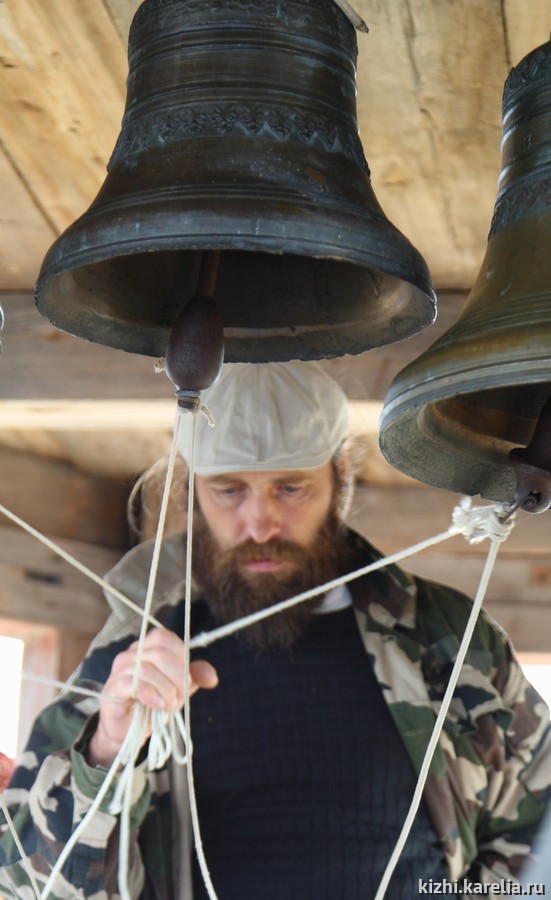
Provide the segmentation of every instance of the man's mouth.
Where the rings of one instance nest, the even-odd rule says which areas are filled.
[[[251,560],[244,564],[245,569],[249,572],[254,573],[269,573],[278,572],[290,564],[284,560],[275,560],[268,558],[264,559],[259,559]]]

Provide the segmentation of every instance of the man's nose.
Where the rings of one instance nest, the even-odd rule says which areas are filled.
[[[263,496],[250,496],[245,512],[245,526],[248,537],[257,543],[261,544],[279,536],[281,528],[280,518],[276,509],[275,504],[271,499]]]

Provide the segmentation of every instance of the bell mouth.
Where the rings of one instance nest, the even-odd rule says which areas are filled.
[[[434,305],[424,291],[394,275],[341,259],[314,258],[291,254],[223,250],[215,296],[224,327],[225,362],[263,362],[271,360],[326,358],[357,353],[407,336],[434,319]],[[109,347],[152,356],[163,356],[173,324],[195,293],[202,251],[159,250],[113,257],[51,274],[36,286],[39,309],[57,328]]]
[[[380,442],[382,451],[390,463],[417,480],[437,487],[472,496],[477,495],[496,501],[513,502],[517,479],[509,461],[510,450],[526,446],[531,439],[539,415],[551,392],[551,370],[546,381],[527,382],[515,384],[494,388],[451,394],[457,387],[448,383],[446,389],[449,395],[433,399],[437,392],[434,383],[427,383],[386,403],[381,418]],[[416,393],[416,403],[411,397]]]

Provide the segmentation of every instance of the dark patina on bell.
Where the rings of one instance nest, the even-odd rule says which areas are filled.
[[[493,219],[485,259],[460,318],[438,341],[397,375],[387,394],[381,419],[380,443],[384,455],[395,467],[424,482],[471,495],[479,494],[494,500],[512,501],[517,492],[515,466],[520,469],[520,459],[527,463],[526,445],[533,448],[533,470],[551,469],[551,444],[548,448],[548,465],[544,466],[541,434],[551,435],[549,425],[539,419],[551,415],[547,401],[551,394],[551,41],[528,54],[510,74],[505,83],[503,106],[503,159]]]
[[[37,308],[59,328],[92,341],[141,354],[163,356],[173,323],[195,294],[203,251],[221,251],[215,297],[223,324],[226,362],[319,358],[354,353],[409,336],[434,320],[435,301],[426,264],[407,239],[388,221],[375,198],[358,133],[355,94],[356,37],[353,26],[331,0],[145,0],[136,13],[130,30],[128,93],[121,133],[109,164],[107,179],[91,206],[54,244],[43,263],[36,287]]]

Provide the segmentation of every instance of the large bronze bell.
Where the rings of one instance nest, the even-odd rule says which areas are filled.
[[[459,320],[421,356],[398,374],[387,393],[381,419],[380,444],[385,457],[396,467],[422,481],[451,490],[511,502],[516,494],[515,449],[531,443],[540,414],[548,418],[551,412],[546,402],[551,393],[551,41],[529,53],[504,82],[502,168],[487,250],[482,267]],[[547,433],[549,441],[539,440],[540,449],[547,444],[547,464],[538,451],[535,468],[551,470],[551,430],[540,423],[539,434]]]
[[[128,93],[121,133],[111,158],[105,183],[89,209],[54,243],[43,264],[36,287],[37,308],[59,328],[92,341],[141,354],[163,356],[172,325],[196,292],[203,252],[221,250],[215,296],[224,327],[225,361],[258,361],[339,356],[398,340],[416,332],[434,319],[435,301],[427,268],[421,256],[383,214],[373,192],[358,133],[355,106],[356,37],[352,24],[330,0],[148,0],[136,12],[130,31]]]

